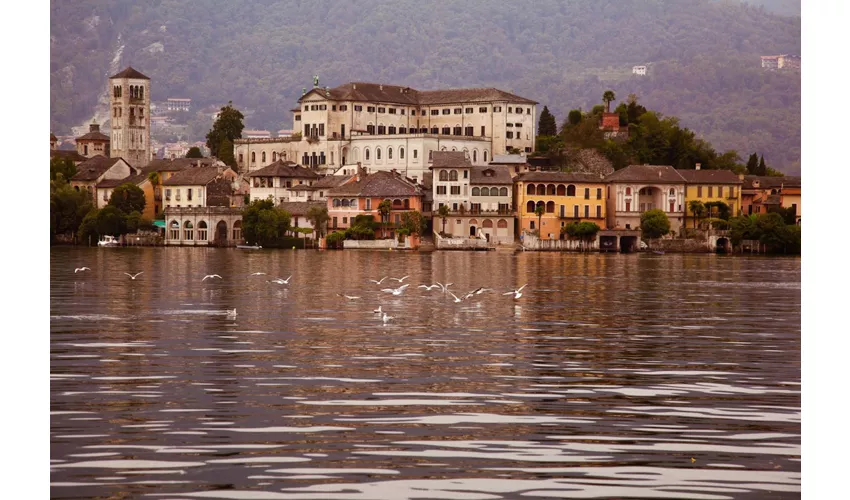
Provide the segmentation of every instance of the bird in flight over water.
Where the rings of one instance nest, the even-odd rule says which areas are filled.
[[[207,275],[201,280],[204,281],[209,278],[210,279],[215,278],[222,279],[222,277],[220,275],[216,274],[210,274],[212,275]]]
[[[126,271],[124,274],[130,277],[131,280],[135,280],[137,276],[138,276],[143,273],[143,271],[135,274],[126,273]]]
[[[75,268],[74,273],[76,274],[77,272],[84,271],[90,271],[91,269],[87,267],[82,267],[80,268]]]
[[[504,293],[501,295],[514,295],[514,299],[519,299],[523,294],[521,293],[522,289],[528,284],[523,285],[523,286],[516,290]]]

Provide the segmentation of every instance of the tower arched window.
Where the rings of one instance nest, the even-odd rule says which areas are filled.
[[[251,154],[251,162],[254,163],[256,162],[256,154],[257,153],[253,152]]]
[[[272,160],[273,162],[277,161],[277,153],[275,152],[273,152],[272,156]]]
[[[261,157],[262,164],[266,162],[266,152],[262,152]]]

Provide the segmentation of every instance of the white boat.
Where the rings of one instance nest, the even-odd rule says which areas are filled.
[[[241,249],[260,249],[263,247],[256,245],[236,245],[236,248]]]
[[[98,243],[98,247],[116,247],[121,246],[117,239],[110,235],[105,235]]]

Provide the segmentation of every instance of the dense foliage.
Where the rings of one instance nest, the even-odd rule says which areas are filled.
[[[203,158],[203,154],[199,147],[195,146],[194,146],[190,148],[185,156],[187,158]]]
[[[766,214],[755,214],[747,216],[741,216],[730,219],[730,234],[733,245],[739,245],[744,240],[756,240],[765,245],[768,252],[775,253],[797,254],[801,252],[801,226],[790,224],[778,213],[768,213]]]
[[[51,182],[50,199],[50,227],[51,241],[58,235],[74,235],[78,230],[84,218],[93,208],[93,204],[89,192],[74,190],[60,173],[55,180]]]
[[[50,160],[50,180],[55,181],[60,174],[65,181],[70,181],[77,171],[75,164],[70,158],[55,157]]]
[[[643,237],[651,239],[659,238],[669,233],[671,228],[669,218],[663,210],[657,209],[652,209],[642,213],[640,217],[640,227]]]
[[[117,208],[127,214],[134,212],[143,212],[146,204],[144,191],[136,185],[131,183],[125,183],[116,187],[113,191],[108,204]]]
[[[189,126],[190,140],[200,139],[209,127],[211,112],[232,99],[244,111],[249,127],[273,130],[293,127],[291,109],[315,73],[321,76],[320,86],[356,81],[388,82],[423,89],[478,86],[497,87],[538,101],[561,120],[574,108],[590,109],[608,88],[621,97],[635,92],[646,105],[668,116],[679,116],[683,124],[721,149],[763,153],[768,164],[792,174],[800,170],[800,73],[761,70],[759,55],[802,52],[799,7],[790,0],[752,0],[794,17],[783,17],[758,6],[696,0],[606,0],[575,2],[548,0],[433,2],[402,0],[391,2],[248,0],[237,1],[159,0],[142,4],[128,0],[81,0],[72,2],[51,1],[51,130],[60,135],[90,119],[99,99],[106,99],[104,75],[130,64],[152,78],[151,95],[156,102],[171,97],[192,97],[196,116]],[[631,67],[647,63],[647,76],[631,75]],[[108,106],[101,104],[103,116],[108,116]]]
[[[398,231],[406,235],[412,235],[410,234],[420,235],[424,232],[426,225],[426,220],[420,211],[409,211],[401,214],[401,223]]]
[[[220,109],[218,116],[206,136],[206,145],[210,149],[212,157],[219,157],[220,152],[227,150],[232,150],[234,139],[241,138],[244,127],[244,114],[233,106],[232,101]],[[235,162],[231,164],[225,161],[229,166],[235,167]]]
[[[255,200],[245,207],[242,212],[242,229],[245,240],[250,244],[256,244],[264,247],[287,246],[283,240],[290,229],[291,215],[283,209],[277,208],[272,200]]]
[[[362,240],[371,240],[375,239],[376,230],[380,225],[375,220],[373,215],[360,214],[353,218],[351,222],[351,226],[345,230],[344,235],[345,239]]]
[[[329,217],[327,206],[315,206],[308,209],[305,217],[312,225],[317,234],[317,237],[321,238],[325,234]]]

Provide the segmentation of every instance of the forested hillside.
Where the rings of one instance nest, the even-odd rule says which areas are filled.
[[[772,9],[788,8],[781,0],[764,0],[762,6],[700,0],[606,0],[584,1],[541,0],[438,2],[399,0],[393,2],[306,0],[155,0],[139,3],[128,0],[82,0],[71,2],[51,1],[51,130],[62,134],[92,117],[111,68],[132,65],[152,78],[152,98],[191,97],[196,106],[220,105],[232,99],[236,107],[252,110],[247,127],[272,129],[291,128],[291,110],[303,87],[310,87],[314,73],[320,76],[321,84],[333,86],[349,81],[379,81],[425,89],[449,87],[494,86],[545,103],[561,122],[569,109],[599,104],[603,90],[613,89],[621,99],[634,92],[646,106],[681,118],[681,123],[707,138],[718,150],[738,149],[744,157],[757,149],[770,165],[793,174],[799,171],[800,125],[800,75],[795,73],[761,71],[760,54],[800,53],[800,18],[776,15]],[[649,64],[647,77],[631,76],[632,65]]]

